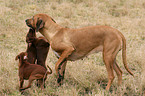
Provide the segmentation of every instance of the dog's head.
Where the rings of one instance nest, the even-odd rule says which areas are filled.
[[[30,47],[35,40],[36,36],[35,30],[31,28],[30,27],[29,31],[26,36],[26,42],[28,43],[28,47]]]
[[[20,54],[16,56],[15,60],[18,60],[19,58],[19,68],[22,64],[24,60],[25,62],[28,58],[27,57],[27,53],[25,52],[21,52]]]
[[[27,19],[25,21],[27,26],[31,28],[36,30],[36,32],[40,31],[38,30],[44,28],[45,24],[45,22],[49,19],[51,20],[49,21],[55,22],[52,18],[45,14],[37,14],[32,17],[33,18]]]

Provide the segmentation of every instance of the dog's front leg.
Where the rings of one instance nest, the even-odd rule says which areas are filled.
[[[69,55],[71,55],[74,50],[74,49],[75,48],[71,47],[69,48],[68,48],[62,52],[61,56],[60,57],[55,65],[55,68],[57,76],[58,76],[57,81],[58,84],[61,85],[62,81],[64,77],[63,71],[64,72],[65,71],[66,61]]]
[[[20,90],[23,86],[24,81],[21,77],[20,79],[20,85],[19,90],[22,91]]]
[[[65,69],[67,61],[65,59],[60,65],[58,69],[58,74],[57,81],[59,87],[63,82],[65,71]]]

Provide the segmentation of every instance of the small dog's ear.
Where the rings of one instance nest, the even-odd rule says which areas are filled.
[[[38,30],[44,27],[44,21],[40,18],[37,19],[36,28],[36,32],[40,31]]]
[[[20,59],[20,56],[18,54],[15,59],[16,60]]]

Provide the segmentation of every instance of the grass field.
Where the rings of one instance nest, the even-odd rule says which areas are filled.
[[[65,76],[64,83],[61,87],[57,87],[56,80],[56,74],[54,69],[57,59],[51,50],[50,51],[46,63],[48,65],[53,69],[53,74],[49,76],[46,82],[46,89],[42,90],[36,87],[35,82],[33,84],[31,88],[25,91],[24,95],[27,96],[143,96],[143,92],[145,89],[145,0],[0,0],[0,96],[6,96],[10,95],[17,96],[21,96],[19,89],[18,66],[18,61],[15,60],[16,55],[23,51],[27,51],[26,50],[27,45],[25,41],[28,28],[25,23],[25,19],[29,18],[38,13],[45,13],[52,17],[58,24],[64,27],[74,28],[78,28],[86,26],[99,25],[107,25],[115,28],[121,31],[125,37],[127,41],[127,59],[128,65],[131,70],[135,76],[134,78],[128,74],[123,65],[120,51],[117,58],[119,65],[123,72],[123,81],[121,86],[117,87],[117,80],[116,77],[111,87],[109,92],[105,91],[105,88],[108,80],[105,66],[103,62],[101,53],[93,54],[89,56],[83,60],[79,60],[74,62],[67,62],[66,72]],[[40,33],[37,33],[37,37],[41,35]],[[28,82],[23,85],[26,86]]]

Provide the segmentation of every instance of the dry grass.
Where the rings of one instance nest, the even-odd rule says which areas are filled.
[[[101,53],[91,55],[83,60],[79,60],[74,62],[68,62],[67,65],[64,83],[61,87],[56,87],[56,78],[55,74],[54,65],[57,60],[52,51],[50,51],[47,60],[47,64],[53,69],[53,73],[46,81],[46,89],[42,91],[33,84],[32,88],[25,91],[25,96],[45,96],[49,95],[56,96],[54,95],[61,96],[119,96],[117,95],[126,96],[142,96],[145,89],[145,27],[145,1],[143,0],[88,0],[27,0],[0,0],[0,62],[0,96],[9,95],[21,95],[18,89],[19,84],[18,73],[18,62],[14,60],[16,55],[22,51],[25,51],[26,49],[25,37],[28,30],[28,28],[25,23],[25,19],[32,17],[35,13],[45,13],[54,18],[57,23],[65,27],[78,28],[86,26],[97,25],[108,25],[113,27],[119,30],[123,33],[127,40],[127,59],[129,67],[135,75],[135,77],[130,76],[124,68],[122,63],[121,52],[119,53],[117,58],[119,65],[123,71],[123,81],[120,87],[117,86],[117,79],[115,79],[113,83],[109,92],[106,92],[104,89],[107,83],[107,74],[106,69],[102,61],[102,57]]]

